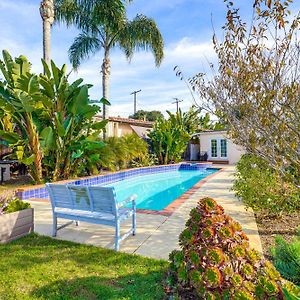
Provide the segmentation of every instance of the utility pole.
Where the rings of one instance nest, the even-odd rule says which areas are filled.
[[[137,104],[136,106],[137,102],[136,104],[136,97],[137,93],[141,92],[141,88],[140,90],[135,91],[130,94],[130,95],[134,95],[134,114],[136,114],[137,109],[136,108]]]
[[[184,101],[177,98],[172,98],[176,101],[172,102],[172,104],[176,104],[177,112],[178,114],[179,110],[179,103]]]

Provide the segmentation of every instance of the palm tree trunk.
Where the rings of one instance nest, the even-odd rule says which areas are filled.
[[[51,37],[51,26],[49,22],[45,21],[43,21],[43,58],[49,67],[50,63],[50,61],[51,53],[50,55],[51,47],[50,49],[51,45],[50,41]]]
[[[109,52],[110,51],[106,50],[102,65],[102,84],[103,98],[104,98],[109,101],[109,89],[110,71],[111,67],[110,63]],[[108,109],[107,105],[103,104],[103,119],[107,119],[109,115]]]
[[[40,5],[40,14],[42,18],[43,22],[43,57],[48,66],[50,66],[51,58],[50,52],[51,48],[51,27],[54,21],[54,4],[53,0],[43,0]]]

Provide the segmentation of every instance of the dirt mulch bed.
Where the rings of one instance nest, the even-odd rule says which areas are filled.
[[[296,213],[288,215],[285,215],[278,219],[272,218],[268,218],[257,213],[255,215],[259,233],[262,244],[264,254],[266,258],[271,259],[270,253],[269,249],[275,245],[275,236],[279,235],[283,236],[287,241],[291,241],[297,234],[297,230],[300,225],[300,214]]]
[[[32,178],[28,175],[24,175],[20,176],[11,176],[13,177],[9,180],[4,182],[5,183],[0,184],[0,195],[1,193],[1,192],[5,192],[19,188],[22,186],[32,185],[33,183],[33,182]]]

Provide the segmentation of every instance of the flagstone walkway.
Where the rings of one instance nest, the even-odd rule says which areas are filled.
[[[143,214],[137,213],[137,236],[131,236],[122,242],[120,246],[120,251],[137,254],[150,257],[167,259],[170,252],[178,247],[178,237],[180,233],[184,228],[189,215],[190,210],[195,207],[199,199],[205,196],[209,196],[215,199],[218,203],[224,207],[226,213],[242,224],[243,229],[248,236],[251,246],[261,252],[262,250],[257,228],[254,216],[251,210],[246,211],[243,204],[236,198],[231,190],[234,170],[234,166],[222,166],[224,169],[208,180],[193,194],[170,216]],[[100,225],[95,225],[81,222],[79,227],[72,225],[59,231],[57,238],[82,243],[91,244],[102,247],[113,249],[114,239],[114,228]],[[35,210],[35,231],[40,234],[45,235],[51,235],[52,221],[52,213],[50,203],[43,201],[29,201]],[[131,225],[129,219],[122,227],[122,233],[127,231]]]

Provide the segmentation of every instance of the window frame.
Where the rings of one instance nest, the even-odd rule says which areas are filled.
[[[211,139],[210,142],[210,154],[211,158],[218,158],[218,139]],[[215,152],[216,156],[213,156],[213,142],[215,142]]]

